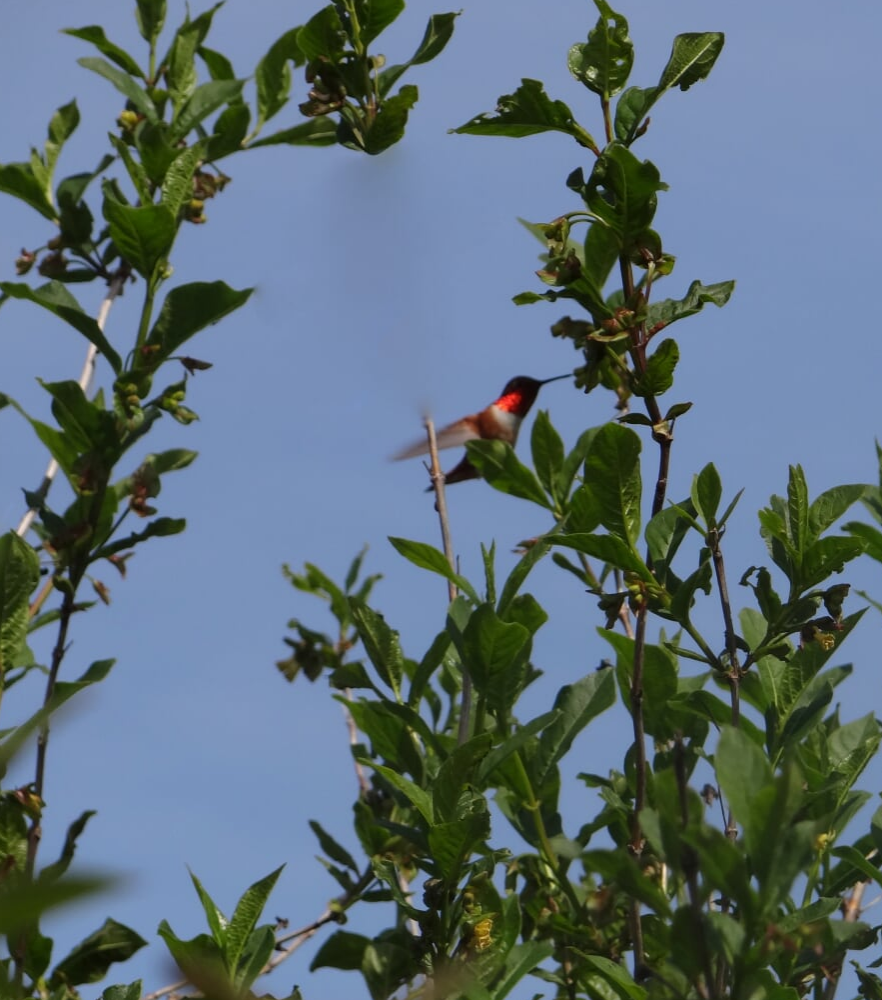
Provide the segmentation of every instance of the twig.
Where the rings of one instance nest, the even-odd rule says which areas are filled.
[[[452,572],[456,573],[456,564],[451,537],[445,491],[445,478],[440,465],[434,422],[431,417],[425,416],[424,421],[428,439],[431,468],[430,472],[436,497],[436,509],[438,513],[444,551]],[[467,666],[462,664],[462,697],[458,731],[458,741],[460,745],[466,742],[469,735],[472,695],[472,685]],[[448,580],[448,599],[451,604],[458,595],[457,587],[452,580]]]
[[[33,523],[40,502],[44,501],[59,470],[58,463],[53,457],[49,462],[41,484],[35,492],[38,504],[29,508],[23,517],[16,530],[18,537],[24,537]],[[127,268],[120,268],[109,281],[107,292],[101,304],[96,320],[98,327],[103,333],[111,306],[115,298],[121,294],[129,273]],[[83,391],[87,392],[93,379],[98,350],[94,344],[90,343],[78,382]]]
[[[358,759],[353,756],[354,766],[356,776],[359,788],[360,798],[366,798],[370,790],[370,785],[365,775],[364,769]],[[358,734],[356,725],[353,718],[346,705],[343,705],[343,711],[346,724],[349,735],[350,746],[355,747],[358,742]],[[347,700],[351,698],[351,689],[347,688],[344,693]]]
[[[177,982],[164,987],[144,996],[141,1000],[159,1000],[163,997],[171,994],[187,986],[189,982],[186,978]]]
[[[724,621],[725,633],[725,643],[728,660],[727,679],[730,685],[732,704],[732,725],[738,727],[740,719],[740,688],[741,672],[738,660],[738,651],[722,551],[720,547],[721,531],[715,527],[708,531],[706,540],[711,552]]]

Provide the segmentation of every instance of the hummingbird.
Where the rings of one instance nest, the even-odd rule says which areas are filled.
[[[571,376],[567,374],[543,380],[539,380],[525,376],[517,376],[507,382],[498,398],[481,411],[464,417],[439,430],[436,435],[439,450],[465,444],[468,440],[485,439],[497,439],[515,446],[520,425],[536,399],[542,385]],[[466,455],[445,477],[446,485],[480,477],[480,473]],[[393,455],[393,460],[401,460],[428,453],[428,441],[423,438]]]

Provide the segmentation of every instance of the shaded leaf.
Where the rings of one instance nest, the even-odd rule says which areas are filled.
[[[147,944],[136,932],[122,924],[108,918],[100,928],[81,942],[55,967],[50,978],[50,983],[54,986],[65,984],[77,985],[101,981],[113,963],[126,961],[136,952]]]

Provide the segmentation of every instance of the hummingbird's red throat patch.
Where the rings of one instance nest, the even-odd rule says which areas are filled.
[[[525,392],[518,390],[502,396],[496,401],[495,406],[502,411],[514,413],[521,415],[525,409],[529,409],[529,403],[525,408]]]

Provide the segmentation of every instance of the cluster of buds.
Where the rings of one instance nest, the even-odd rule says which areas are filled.
[[[299,105],[299,109],[305,117],[318,117],[339,110],[344,104],[346,96],[346,89],[335,67],[324,56],[307,64],[305,75],[306,82],[312,85],[308,95],[308,100]]]
[[[28,251],[26,248],[22,248],[20,256],[15,261],[15,271],[18,276],[26,275],[31,269],[36,260],[36,252]]]
[[[182,404],[186,396],[185,382],[181,381],[167,388],[157,402],[160,408],[171,415],[178,423],[188,424],[198,419],[197,414]]]
[[[813,619],[805,623],[800,630],[800,642],[802,646],[815,641],[825,652],[830,652],[836,645],[836,633],[843,631],[845,627],[842,621],[844,600],[850,589],[850,584],[836,584],[829,588],[820,595],[828,615]]]
[[[46,248],[49,252],[43,256],[37,267],[39,274],[50,279],[61,277],[66,272],[69,262],[62,252],[62,236],[55,236],[46,243]],[[31,251],[23,247],[15,262],[15,271],[18,276],[24,276],[30,272],[37,260],[38,251]]]
[[[69,261],[59,249],[43,257],[38,266],[38,272],[43,276],[50,279],[58,278],[66,272]]]
[[[130,109],[126,109],[121,112],[116,121],[125,136],[131,136],[134,132],[138,124],[145,119],[144,114]]]
[[[184,214],[186,221],[196,224],[202,224],[206,222],[206,218],[204,214],[204,204],[206,200],[214,198],[216,194],[224,189],[230,178],[223,174],[214,175],[203,171],[198,171],[193,178],[193,190],[191,199],[185,207]]]
[[[129,508],[139,517],[143,518],[157,514],[156,508],[148,504],[148,500],[158,495],[160,484],[159,478],[153,466],[148,463],[144,463],[136,471],[131,478],[131,484],[129,494]]]

